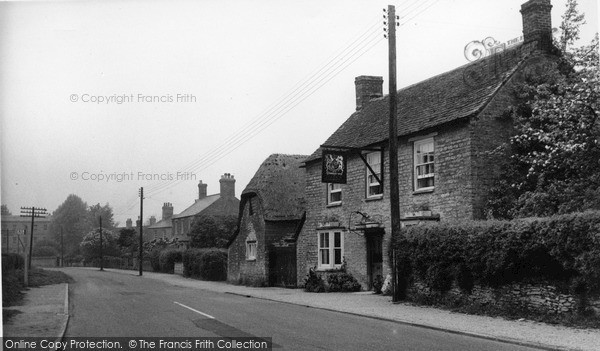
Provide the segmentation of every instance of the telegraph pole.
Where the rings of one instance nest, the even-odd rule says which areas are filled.
[[[61,224],[61,267],[64,267],[64,250],[63,233],[63,227]]]
[[[400,215],[398,171],[398,165],[397,106],[396,66],[396,21],[395,6],[388,5],[387,15],[388,21],[388,44],[389,50],[388,54],[389,68],[389,149],[390,175],[390,197],[391,219],[391,230],[392,240],[400,235]],[[393,302],[398,302],[396,259],[395,255],[395,251],[392,247],[392,272]]]
[[[102,226],[102,218],[103,217],[99,216],[100,238],[100,271],[103,271],[103,243]]]
[[[139,191],[140,201],[140,214],[139,229],[140,233],[139,238],[139,276],[143,276],[143,201],[144,197],[143,192],[143,187],[141,187]]]
[[[33,242],[34,222],[34,217],[43,218],[46,214],[46,208],[25,207],[21,207],[21,217],[27,217],[31,216],[30,238],[28,243],[29,249],[24,251],[26,256],[24,273],[24,285],[27,286],[28,284],[28,274],[31,267],[31,262]]]

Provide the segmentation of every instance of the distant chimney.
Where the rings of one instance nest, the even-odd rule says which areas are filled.
[[[221,176],[220,183],[220,196],[223,197],[234,197],[235,195],[235,181],[234,176],[229,173],[225,173],[225,174]]]
[[[537,41],[538,43],[537,48],[545,50],[549,50],[552,46],[551,10],[552,6],[550,0],[530,0],[522,5],[520,11],[522,15],[523,25],[523,36],[525,44]]]
[[[355,78],[356,102],[356,111],[360,110],[364,105],[374,98],[378,98],[383,96],[383,78],[379,76],[360,76]]]
[[[199,192],[198,199],[202,199],[206,197],[207,195],[207,184],[204,184],[201,179],[198,185],[198,190]]]
[[[151,226],[155,224],[156,223],[156,219],[155,216],[151,216],[149,220],[149,225]]]
[[[162,209],[162,219],[165,220],[171,218],[173,215],[173,207],[171,203],[164,203]]]
[[[132,222],[131,218],[128,218],[126,221],[126,228],[132,228]]]

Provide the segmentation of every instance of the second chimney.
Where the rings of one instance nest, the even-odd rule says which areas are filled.
[[[356,111],[360,110],[364,105],[374,98],[378,98],[383,96],[383,78],[379,76],[359,76],[355,78],[356,100]]]
[[[171,203],[164,203],[162,209],[162,219],[165,220],[171,218],[173,215],[173,207]]]
[[[221,176],[220,183],[220,196],[223,197],[235,197],[235,180],[234,176],[229,173],[225,173],[225,174]]]
[[[528,43],[537,41],[538,43],[537,48],[545,50],[549,50],[552,45],[551,9],[552,7],[550,0],[530,0],[521,6],[521,10],[523,25],[523,33],[524,43]]]
[[[207,184],[204,184],[201,179],[198,185],[198,199],[202,199],[206,197],[207,197]]]

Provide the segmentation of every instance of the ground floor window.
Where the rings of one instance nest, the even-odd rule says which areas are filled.
[[[254,232],[251,232],[248,236],[246,240],[246,260],[256,260],[257,250],[257,243],[256,236]]]
[[[342,231],[335,231],[318,232],[318,237],[318,268],[325,269],[340,268],[343,262],[343,235]]]

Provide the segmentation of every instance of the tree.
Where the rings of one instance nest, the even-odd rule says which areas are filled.
[[[12,215],[12,214],[8,208],[7,205],[3,204],[1,206],[1,215]]]
[[[86,259],[100,258],[100,228],[95,228],[85,235],[80,245],[82,253]],[[118,236],[111,231],[104,228],[102,228],[102,256],[120,256],[120,252],[118,244]]]
[[[225,248],[227,245],[231,236],[234,232],[237,224],[237,218],[234,216],[220,216],[200,215],[194,219],[190,233],[190,246],[197,248]]]
[[[139,237],[135,229],[131,228],[122,228],[119,232],[117,243],[123,253],[131,253],[131,255],[138,250],[139,244]]]
[[[113,216],[113,211],[108,203],[102,206],[99,203],[88,208],[87,224],[91,228],[98,226],[99,222],[99,218],[102,217],[102,227],[111,230],[115,228],[115,224]]]
[[[50,225],[51,230],[54,235],[56,243],[61,241],[61,229],[62,231],[65,254],[68,256],[73,256],[79,253],[80,244],[85,233],[91,228],[87,226],[87,204],[77,195],[71,194],[66,199],[53,213]]]
[[[561,27],[563,31],[557,45],[564,50],[559,60],[554,64],[546,66],[544,70],[525,75],[524,82],[515,88],[515,95],[519,102],[511,109],[516,133],[504,147],[508,160],[496,185],[492,190],[488,208],[492,217],[507,218],[530,216],[541,216],[600,208],[600,122],[597,117],[600,110],[600,83],[598,65],[598,34],[590,45],[566,51],[579,36],[579,26],[584,23],[583,16],[578,13],[575,0],[569,0]]]

